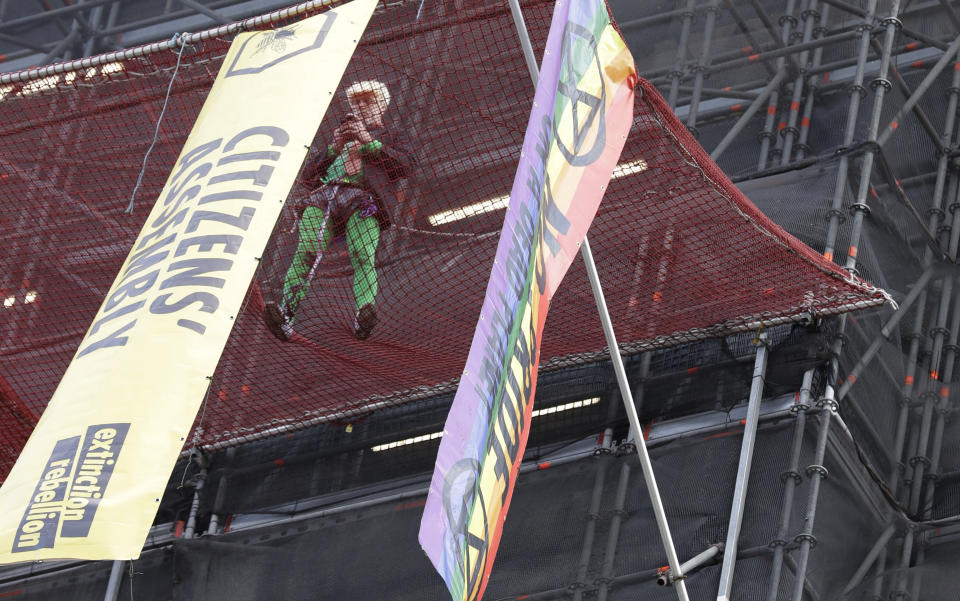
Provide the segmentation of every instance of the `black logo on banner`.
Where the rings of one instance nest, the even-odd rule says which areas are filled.
[[[55,547],[58,533],[61,538],[74,538],[87,536],[99,505],[114,470],[115,463],[129,429],[130,423],[115,423],[89,426],[81,442],[80,436],[59,440],[45,466],[14,539],[12,553]]]
[[[597,41],[590,30],[574,22],[568,22],[563,33],[562,54],[562,67],[557,86],[557,92],[570,100],[572,122],[570,131],[561,131],[559,121],[556,125],[556,139],[558,148],[568,163],[574,166],[583,166],[592,163],[602,154],[605,144],[605,116],[606,88],[601,64],[597,51]],[[600,95],[596,96],[579,88],[579,73],[595,67],[597,71],[596,75],[600,83]]]
[[[296,30],[291,27],[258,32],[248,38],[244,41],[225,74],[224,78],[260,73],[282,62],[309,51],[319,49],[323,44],[337,17],[337,12],[329,11],[322,15],[325,20],[315,38],[306,38],[302,35],[298,36]],[[289,44],[290,50],[286,51]]]

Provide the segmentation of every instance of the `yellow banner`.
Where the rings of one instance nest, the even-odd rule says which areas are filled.
[[[198,410],[263,251],[315,133],[376,4],[376,0],[358,0],[282,29],[239,34],[232,44],[211,91],[158,200],[48,406],[0,492],[0,563],[59,558],[94,559],[129,559],[138,557],[173,467]]]

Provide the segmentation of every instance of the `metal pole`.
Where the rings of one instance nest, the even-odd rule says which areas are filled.
[[[103,7],[98,5],[91,10],[88,21],[88,26],[91,31],[89,38],[84,42],[83,49],[83,56],[89,56],[93,54],[97,44],[98,37],[95,32],[100,28],[100,24],[102,17]]]
[[[600,316],[614,368],[627,413],[638,454],[659,530],[668,559],[668,565],[676,576],[676,591],[680,601],[688,601],[689,599],[683,579],[683,574],[670,531],[662,501],[645,442],[642,436],[642,429],[630,389],[603,293],[587,237],[580,248]]]
[[[776,601],[779,591],[784,553],[784,549],[788,543],[786,539],[789,529],[796,487],[801,483],[802,477],[799,471],[799,464],[802,448],[806,417],[806,412],[810,407],[809,402],[814,370],[807,370],[804,374],[800,391],[794,409],[796,414],[791,451],[788,468],[780,477],[784,480],[784,491],[779,524],[776,537],[770,544],[774,550],[774,556],[772,562],[770,582],[766,601]]]
[[[597,596],[597,601],[607,601],[610,583],[613,575],[614,561],[623,519],[626,495],[631,468],[625,460],[621,465],[620,472],[616,494],[614,511],[611,520],[605,553],[600,575]]]
[[[114,560],[112,564],[106,591],[104,597],[104,601],[116,601],[118,598],[120,586],[122,579],[123,565],[125,562],[121,560]]]
[[[822,61],[823,46],[815,47],[811,65],[803,67],[809,75],[807,83],[808,93],[805,101],[803,115],[801,119],[800,131],[797,144],[797,159],[801,160],[809,153],[810,149],[807,143],[814,104],[818,88],[819,78],[816,74],[810,74],[810,70],[818,68]],[[813,31],[814,39],[818,40],[824,36],[829,29],[823,24],[827,22],[829,14],[829,5],[823,5],[820,20],[821,25],[814,27]]]
[[[912,110],[926,133],[935,145],[939,145],[939,136],[934,126],[923,110],[919,105],[915,105]],[[899,70],[895,68],[891,73],[894,81],[901,93],[908,97],[912,95],[913,91],[909,86],[901,75]],[[875,39],[871,41],[871,46],[879,51],[879,45]]]
[[[933,41],[932,46],[945,50],[947,46],[929,37],[909,28],[900,26],[902,33],[906,36],[929,43]],[[839,0],[822,0],[826,3],[828,3],[848,13],[865,17],[866,11],[858,7],[846,3]],[[915,12],[919,12],[925,8],[928,10],[932,7],[928,5],[925,7],[921,7]],[[904,15],[914,11],[905,10]]]
[[[688,129],[696,136],[698,132],[696,125],[703,83],[704,75],[712,60],[712,39],[718,8],[719,0],[712,0],[710,4],[706,9],[706,14],[701,54],[694,69],[695,73],[694,88],[690,102],[687,123]]]
[[[701,88],[701,97],[722,98],[736,98],[740,99],[753,100],[758,96],[757,92],[744,91],[731,89],[723,89],[707,88]],[[680,86],[679,91],[686,93],[692,93],[694,87],[690,86]]]
[[[932,338],[927,391],[920,397],[924,400],[915,453],[909,462],[913,469],[908,505],[910,515],[915,519],[929,513],[928,508],[919,506],[924,486],[924,471],[928,465],[934,475],[939,468],[939,458],[942,447],[942,419],[938,417],[938,423],[934,433],[933,447],[929,451],[929,455],[935,457],[934,462],[927,456],[934,410],[938,408],[941,398],[948,398],[949,392],[944,383],[950,383],[953,375],[955,344],[943,358],[950,360],[941,362],[944,338],[949,335],[951,341],[956,341],[956,334],[947,330],[947,315],[950,308],[954,282],[952,277],[946,277],[943,282],[935,327],[931,328]],[[906,550],[914,545],[915,529],[907,529],[904,541],[904,552],[901,557],[901,567],[904,573],[898,580],[897,592],[902,595],[906,590],[906,569],[909,565],[910,557]],[[952,234],[948,251],[949,257],[956,261],[960,239]],[[916,566],[925,560],[924,546],[919,546],[916,553]],[[954,211],[952,229],[960,229],[960,211]],[[914,590],[919,591],[922,575],[918,573],[914,578]],[[957,315],[953,316],[952,325],[958,326]],[[927,497],[932,500],[932,489]]]
[[[774,124],[779,98],[779,88],[774,88],[770,94],[764,127],[760,134],[761,142],[757,169],[762,171],[767,165],[770,143],[776,140],[777,135],[774,129]],[[785,44],[789,43],[790,33],[797,20],[793,15],[795,8],[795,0],[787,0],[785,13],[780,20],[781,27],[780,36],[781,41]],[[785,60],[782,55],[776,62],[777,73],[785,71]]]
[[[891,60],[891,51],[897,31],[901,24],[898,17],[900,4],[900,0],[893,0],[890,10],[890,16],[882,20],[885,30],[883,49],[878,75],[871,84],[874,89],[873,106],[866,140],[871,141],[876,140],[885,95],[892,87],[887,78]],[[853,270],[856,264],[858,245],[864,218],[868,211],[867,199],[876,151],[874,146],[868,146],[864,154],[856,202],[851,207],[853,213],[850,238],[850,243],[845,268]]]
[[[856,132],[856,124],[862,95],[867,93],[863,86],[865,67],[867,60],[869,48],[871,24],[878,0],[869,0],[864,22],[859,26],[860,40],[858,51],[855,75],[853,82],[848,88],[850,99],[844,136],[843,148],[850,148]],[[836,240],[839,232],[840,218],[843,214],[842,208],[844,192],[847,182],[850,157],[846,153],[840,157],[836,183],[830,213],[830,217],[824,255],[828,260],[833,260],[836,247]]]
[[[928,519],[933,500],[935,477],[939,474],[945,420],[950,411],[949,401],[950,395],[950,388],[954,380],[955,361],[958,349],[958,334],[960,334],[960,294],[954,298],[950,335],[944,359],[943,378],[944,387],[941,392],[937,418],[931,455],[930,477],[926,487],[923,505],[923,518]]]
[[[916,105],[960,48],[960,36],[958,36],[935,64],[897,112],[886,128],[877,139],[877,143],[882,147],[889,138],[898,127],[899,123],[908,112]]]
[[[611,358],[634,438],[638,454],[659,530],[668,560],[668,564],[679,580],[676,587],[677,595],[680,601],[690,601],[682,578],[683,574],[672,538],[651,462],[642,435],[642,430],[611,321],[588,239],[586,235],[581,245],[581,252],[607,342]],[[529,35],[524,22],[518,0],[508,0],[517,31],[522,45],[525,38],[529,44]],[[525,53],[525,59],[535,87],[539,79],[539,71],[535,63],[531,62],[532,56]]]
[[[804,590],[809,601],[821,601],[820,596],[809,581],[804,578],[803,583]],[[797,571],[797,565],[790,554],[784,555],[784,562],[796,575]]]
[[[612,436],[612,431],[608,429],[604,434],[603,444],[598,446],[597,451],[602,451],[596,463],[596,472],[593,490],[587,516],[587,520],[575,582],[570,586],[574,591],[573,597],[574,601],[583,601],[583,592],[586,587],[586,577],[591,557],[596,529],[605,481],[607,469],[607,461],[611,456],[608,442]]]
[[[940,362],[944,336],[947,332],[947,314],[952,293],[953,281],[951,277],[944,280],[937,317],[937,324],[933,331],[932,351],[930,357],[928,387],[926,392],[922,395],[924,402],[921,420],[920,432],[916,455],[909,460],[913,468],[913,474],[908,508],[912,514],[916,514],[918,510],[921,492],[924,469],[930,462],[927,453],[930,431],[932,423],[934,407],[939,398]]]
[[[536,59],[525,23],[522,11],[519,5],[519,0],[509,0],[509,3],[514,24],[519,37],[522,50],[527,68],[535,89],[539,78],[539,72]]]
[[[183,533],[183,537],[188,539],[194,537],[196,526],[196,520],[199,509],[201,492],[207,478],[207,468],[203,467],[199,472],[196,478],[195,491],[192,499],[191,506],[186,524]]]
[[[808,498],[803,531],[795,539],[800,545],[796,571],[792,601],[802,601],[810,551],[816,539],[813,535],[813,530],[819,494],[820,484],[826,473],[823,463],[831,418],[837,410],[838,406],[835,400],[833,387],[827,384],[823,398],[816,404],[821,408],[820,415],[821,420],[813,464],[807,467],[806,471],[809,479]]]
[[[801,99],[806,78],[806,70],[808,66],[809,51],[805,50],[800,53],[799,62],[800,67],[793,84],[792,96],[787,124],[781,131],[783,138],[783,149],[781,157],[781,165],[788,165],[791,159],[794,139],[799,136],[798,123]],[[816,0],[811,0],[809,7],[801,12],[803,20],[802,43],[808,43],[812,40],[814,24],[819,17]],[[812,89],[807,93],[812,95]]]
[[[842,591],[841,596],[850,592],[859,585],[869,569],[874,563],[891,538],[895,530],[895,524],[891,522],[878,538],[867,554],[864,558],[852,577]]]
[[[954,10],[950,4],[949,0],[939,0],[942,7],[950,20],[953,24],[955,28],[960,29],[960,18]]]
[[[726,7],[738,27],[751,45],[741,50],[751,52],[755,50],[759,51],[763,46],[756,38],[737,7],[737,3],[733,0],[726,0]],[[776,72],[776,70],[769,61],[761,61],[769,76],[773,76]]]
[[[681,567],[685,574],[689,576],[691,572],[711,561],[725,546],[721,543],[711,545],[706,549],[683,563]],[[657,584],[661,586],[672,586],[675,580],[672,575],[669,568],[658,575]]]
[[[735,124],[729,129],[722,139],[710,154],[710,158],[716,162],[738,135],[745,127],[774,90],[776,90],[787,74],[786,69],[781,69],[752,102],[746,110],[739,118]]]
[[[888,339],[903,317],[912,306],[916,300],[926,289],[935,270],[934,266],[928,266],[915,283],[906,297],[886,323],[881,327],[880,332],[847,375],[846,380],[837,393],[838,400],[844,399],[863,371],[879,350],[883,342]]]
[[[668,103],[671,109],[675,109],[679,90],[680,81],[684,73],[684,64],[686,60],[686,54],[690,30],[694,15],[695,0],[687,0],[686,7],[681,17],[681,32],[677,55],[674,70],[670,72],[671,82],[668,98]]]
[[[730,517],[717,597],[717,601],[727,601],[731,594],[738,544],[742,521],[760,411],[768,353],[766,333],[761,333],[757,341],[757,349],[742,443]]]

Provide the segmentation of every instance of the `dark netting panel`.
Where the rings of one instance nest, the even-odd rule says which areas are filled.
[[[409,495],[338,512],[332,502],[326,515],[288,521],[283,511],[261,512],[260,518],[273,518],[273,524],[193,540],[179,539],[159,550],[150,550],[134,565],[133,598],[143,601],[203,599],[207,601],[354,599],[358,601],[444,599],[449,593],[416,543],[424,498]],[[666,562],[636,453],[631,445],[619,445],[609,452],[521,474],[485,600],[569,600],[576,592],[586,598],[675,600],[676,592],[656,584],[657,572]],[[702,434],[651,449],[678,553],[684,560],[725,539],[741,436],[738,430]],[[809,588],[819,599],[836,599],[884,526],[883,502],[863,479],[865,474],[841,436],[830,438],[825,465],[832,476],[820,484],[820,510],[813,533],[819,542],[806,574]],[[787,467],[793,419],[761,427],[747,498],[732,600],[741,601],[767,598],[773,556],[771,545],[782,509],[783,483],[779,475]],[[27,599],[84,601],[103,598],[104,577],[109,563],[89,564],[82,572],[42,574],[10,585],[0,582],[0,596],[17,587]],[[799,545],[792,538],[802,530],[805,507],[798,501],[793,506],[778,601],[790,600]],[[922,545],[932,562],[924,566],[927,587],[941,586],[949,570],[939,563],[950,546],[931,532]],[[686,578],[693,599],[717,594],[721,555]],[[809,420],[799,465],[806,466],[813,460],[817,423]],[[800,499],[809,493],[810,479],[805,477],[795,492]],[[126,568],[120,599],[126,601],[130,583]],[[66,590],[72,576],[78,585],[73,597]],[[891,568],[885,576],[893,579],[899,572]]]
[[[378,292],[358,290],[355,275],[356,253],[342,237],[334,237],[317,264],[311,288],[297,310],[294,335],[288,343],[277,340],[263,321],[264,303],[278,303],[308,211],[316,205],[306,173],[294,187],[217,370],[190,444],[224,445],[317,421],[335,420],[453,389],[463,366],[495,250],[533,92],[506,2],[490,0],[454,10],[441,3],[419,11],[417,3],[383,6],[375,14],[316,138],[315,149],[323,149],[347,116],[346,87],[360,80],[380,80],[392,93],[386,126],[408,136],[411,163],[393,187],[397,202],[377,214],[384,228],[374,249]],[[0,473],[8,470],[37,414],[42,412],[162,186],[216,74],[230,40],[217,38],[188,44],[181,53],[168,50],[0,87],[0,184],[8,201],[0,218],[6,241],[0,248],[0,287],[4,301],[0,326],[0,374],[3,378]],[[617,333],[625,351],[633,352],[715,336],[812,314],[823,315],[882,302],[879,292],[860,286],[762,216],[709,160],[650,83],[638,85],[633,128],[590,235]],[[605,343],[583,265],[578,259],[554,300],[542,347],[542,361],[548,369],[602,360]],[[553,2],[526,2],[525,15],[536,48],[543,47]],[[378,321],[368,340],[356,339],[354,321],[363,302],[374,304]],[[163,117],[130,214],[126,212],[161,111]]]

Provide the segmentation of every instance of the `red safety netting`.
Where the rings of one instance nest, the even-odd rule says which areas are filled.
[[[298,310],[295,338],[281,343],[262,322],[263,300],[276,298],[296,243],[297,208],[308,202],[308,185],[296,185],[222,358],[190,444],[227,444],[320,420],[339,419],[452,389],[466,357],[497,243],[504,202],[512,183],[533,91],[506,1],[486,0],[458,10],[441,3],[392,3],[376,12],[316,139],[322,148],[348,110],[342,91],[355,81],[377,79],[388,85],[393,97],[386,121],[410,136],[414,164],[397,188],[397,204],[389,207],[392,225],[383,231],[376,251],[378,323],[368,340],[354,338],[353,270],[345,241],[335,239],[320,263],[312,289]],[[155,200],[203,102],[229,44],[229,36],[188,44],[179,62],[175,49],[0,86],[0,189],[2,193],[0,264],[0,477],[9,470],[36,415],[42,412]],[[710,160],[649,84],[640,82],[631,136],[589,235],[617,334],[625,352],[636,352],[799,318],[840,312],[883,302],[884,294],[855,280],[799,243],[759,213]],[[578,258],[554,300],[545,330],[542,358],[548,369],[602,358],[605,342],[584,268]],[[536,0],[523,6],[535,49],[543,46],[553,2]],[[163,118],[131,214],[125,212],[162,110]]]

